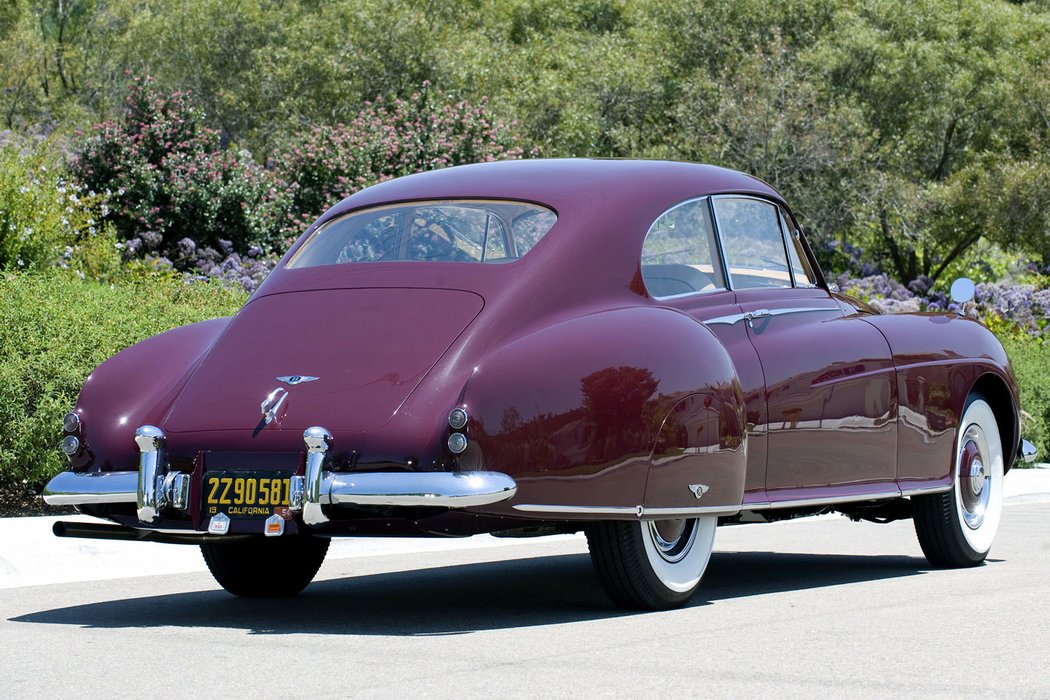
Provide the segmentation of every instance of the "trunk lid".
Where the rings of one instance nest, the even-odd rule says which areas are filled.
[[[333,430],[368,431],[384,426],[483,307],[483,298],[472,292],[442,289],[373,288],[306,291],[269,295],[252,301],[231,321],[230,326],[205,357],[169,411],[163,426],[170,432],[213,430],[255,430],[264,427],[261,405],[275,389],[287,393],[278,411],[275,428],[301,430],[317,424]]]

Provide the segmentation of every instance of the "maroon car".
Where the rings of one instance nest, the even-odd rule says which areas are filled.
[[[985,326],[955,313],[884,316],[828,287],[784,199],[765,183],[731,170],[687,163],[583,160],[525,160],[458,167],[388,181],[348,197],[311,226],[237,315],[175,329],[120,352],[89,375],[74,411],[65,416],[63,447],[70,465],[47,485],[44,500],[109,520],[112,524],[58,523],[57,535],[197,543],[218,583],[237,596],[294,595],[314,578],[333,536],[463,536],[481,533],[521,536],[585,530],[597,574],[615,602],[630,607],[667,608],[688,602],[706,569],[718,524],[777,520],[832,511],[879,522],[911,517],[927,559],[935,566],[971,566],[985,559],[1000,520],[1003,476],[1016,459],[1035,457],[1031,445],[1020,439],[1016,382],[1003,348]]]

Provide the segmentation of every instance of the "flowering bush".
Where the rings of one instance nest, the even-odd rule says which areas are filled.
[[[204,126],[202,112],[194,107],[188,93],[159,94],[150,78],[135,78],[126,99],[122,118],[96,125],[92,133],[78,141],[71,164],[73,175],[91,189],[111,195],[110,218],[123,240],[159,236],[152,248],[161,255],[169,255],[180,240],[189,237],[205,246],[218,247],[220,240],[231,241],[236,250],[243,252],[254,245],[270,246],[279,241],[279,233],[287,206],[284,189],[271,173],[254,162],[249,152],[226,150],[220,133]]]
[[[1050,338],[1050,289],[1039,287],[1033,284],[1013,284],[1000,282],[977,284],[973,302],[966,303],[962,311],[981,320],[999,334],[1013,332],[1045,340]],[[913,311],[960,311],[958,304],[950,301],[944,292],[933,288],[928,278],[920,278],[907,287],[884,274],[878,274],[856,279],[841,274],[835,281],[843,291],[866,301],[880,311],[886,313],[899,313]]]
[[[71,181],[48,142],[35,143],[13,140],[0,144],[0,268],[30,270],[58,265],[94,277],[104,277],[116,270],[120,261],[112,231],[101,223],[107,212],[105,202],[94,193]]]
[[[485,104],[451,103],[427,86],[406,100],[370,102],[350,124],[316,127],[282,145],[265,168],[253,161],[250,152],[226,150],[221,134],[204,126],[204,115],[193,104],[188,93],[159,94],[149,77],[133,80],[121,120],[99,123],[90,135],[79,138],[71,164],[73,175],[87,187],[107,194],[112,204],[107,216],[125,242],[125,257],[148,269],[176,268],[185,272],[188,281],[217,277],[252,291],[275,264],[273,253],[289,244],[308,223],[334,203],[361,188],[392,177],[463,163],[518,157],[523,153],[509,127],[488,117]]]
[[[152,233],[128,241],[129,255],[142,260],[133,260],[130,265],[131,271],[148,274],[176,269],[183,271],[183,279],[188,283],[217,280],[252,293],[270,273],[278,259],[277,255],[267,255],[256,245],[243,254],[234,251],[232,242],[228,240],[218,240],[218,250],[210,247],[198,248],[193,238],[184,238],[176,243],[172,253],[173,260],[154,253],[160,242],[160,236]]]
[[[454,165],[520,157],[524,153],[510,126],[488,116],[485,99],[475,106],[464,102],[452,103],[425,82],[422,89],[406,100],[385,101],[381,98],[368,102],[352,122],[333,126],[318,126],[284,143],[273,157],[273,167],[279,178],[290,185],[292,200],[292,231],[297,234],[301,224],[309,222],[332,205],[359,189],[390,178]]]

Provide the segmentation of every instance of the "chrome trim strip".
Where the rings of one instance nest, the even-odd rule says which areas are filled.
[[[717,317],[711,319],[703,320],[702,323],[709,325],[721,324],[732,325],[742,320],[750,320],[763,317],[776,316],[800,313],[805,313],[827,311],[841,311],[837,307],[824,306],[820,307],[791,307],[775,309],[760,309],[750,312],[736,314]]]
[[[136,429],[134,439],[140,451],[140,463],[138,475],[136,504],[138,520],[147,524],[154,521],[159,517],[159,511],[165,504],[163,480],[166,467],[164,451],[165,435],[159,428],[149,425],[143,425]]]
[[[327,452],[333,441],[333,436],[326,428],[315,426],[307,429],[304,433],[303,439],[307,449],[307,456],[302,498],[302,504],[303,522],[308,525],[322,525],[330,520],[324,515],[321,505],[322,482],[327,475],[323,472],[323,465]]]
[[[675,517],[684,517],[704,515],[733,515],[739,512],[741,508],[740,506],[706,506],[702,507],[668,508],[642,508],[642,519],[654,518]]]
[[[1032,443],[1025,439],[1021,439],[1020,454],[1025,463],[1031,463],[1035,461],[1038,454],[1038,450]]]
[[[874,500],[882,500],[901,497],[902,493],[899,489],[894,491],[865,494],[858,494],[830,497],[823,497],[808,499],[801,499],[755,503],[743,503],[740,509],[748,511],[800,507],[818,505],[826,505]]]
[[[637,517],[640,510],[640,506],[577,506],[555,505],[523,504],[514,504],[513,509],[525,512],[533,512],[563,514],[608,515],[631,515]]]
[[[643,506],[577,506],[534,504],[515,504],[513,509],[525,512],[582,515],[607,515],[632,516],[641,519],[656,519],[672,517],[686,517],[704,515],[732,515],[738,513],[742,507],[733,505],[674,508],[647,508]]]
[[[902,490],[902,496],[917,496],[933,494],[944,493],[951,490],[953,486],[952,482],[945,485]]]
[[[70,471],[63,471],[50,480],[43,490],[43,499],[47,504],[57,506],[102,504],[107,503],[135,503],[137,498],[138,472],[122,472],[78,473]]]
[[[727,315],[704,320],[701,322],[707,325],[717,325],[721,324],[728,325],[733,325],[746,317],[746,314],[742,313]]]
[[[516,482],[509,476],[500,472],[476,471],[472,472],[407,472],[333,473],[326,477],[324,502],[336,505],[374,505],[439,507],[460,508],[492,504],[509,499],[516,493]]]
[[[819,312],[828,311],[836,311],[841,312],[841,309],[837,306],[803,307],[792,307],[777,309],[766,310],[766,309],[761,310],[763,314],[774,316],[801,313]]]

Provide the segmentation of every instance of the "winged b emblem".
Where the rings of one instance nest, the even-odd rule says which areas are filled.
[[[302,375],[292,375],[288,376],[280,376],[275,378],[279,381],[294,386],[303,383],[314,381],[319,379],[319,377]]]

